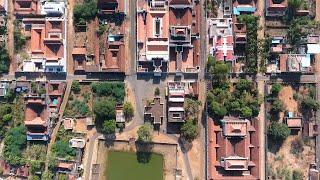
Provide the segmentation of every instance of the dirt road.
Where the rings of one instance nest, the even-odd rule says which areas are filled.
[[[73,16],[74,0],[68,0],[67,11],[68,11],[67,16],[67,36],[67,45],[66,43],[67,49],[67,72],[70,76],[70,74],[74,74],[73,67],[73,62],[72,53],[74,42],[73,43],[74,37],[74,31],[73,20]]]
[[[16,60],[14,56],[14,23],[15,17],[13,13],[13,1],[8,1],[8,11],[7,28],[8,35],[7,42],[7,47],[9,55],[11,61],[10,63],[9,74],[12,75],[14,74],[17,68],[17,64]]]

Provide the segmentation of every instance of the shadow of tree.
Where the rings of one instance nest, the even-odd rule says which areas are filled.
[[[136,144],[136,148],[137,152],[136,150],[137,161],[140,163],[141,163],[145,164],[150,162],[152,156],[152,152],[153,144],[149,143],[139,142],[137,140]]]
[[[191,150],[193,146],[192,142],[190,142],[181,137],[178,139],[179,146],[180,144],[181,150],[184,154],[185,153]]]

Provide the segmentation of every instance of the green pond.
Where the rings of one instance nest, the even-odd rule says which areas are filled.
[[[139,153],[139,154],[131,152],[127,152],[109,151],[108,153],[106,173],[107,180],[163,180],[163,159],[162,155],[157,154],[153,153]]]

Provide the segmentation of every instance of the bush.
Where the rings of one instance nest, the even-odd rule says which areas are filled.
[[[72,83],[71,90],[73,93],[78,94],[79,94],[81,90],[79,81],[73,81]]]
[[[285,140],[290,134],[290,130],[288,126],[286,124],[275,122],[273,122],[269,125],[268,130],[268,137],[272,140],[276,142],[281,142]]]
[[[115,120],[105,120],[103,123],[103,132],[106,134],[114,134],[115,132],[116,127],[116,123]]]
[[[199,134],[198,129],[197,122],[193,120],[190,119],[188,120],[182,125],[181,130],[181,136],[185,138],[186,140],[190,142],[194,140],[198,135]]]
[[[138,134],[138,141],[145,142],[151,142],[152,140],[153,127],[152,126],[150,123],[146,123],[140,127],[137,132]]]

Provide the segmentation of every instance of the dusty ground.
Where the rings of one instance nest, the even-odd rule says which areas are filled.
[[[279,99],[283,102],[285,107],[287,111],[292,112],[298,113],[298,102],[295,100],[294,100],[293,96],[295,92],[291,86],[283,86],[283,87],[279,93]],[[284,116],[284,113],[280,113],[280,120],[282,120]]]
[[[284,167],[292,171],[296,169],[303,171],[304,175],[304,179],[307,179],[308,172],[308,168],[310,164],[310,162],[313,162],[315,158],[315,142],[313,141],[310,142],[311,146],[305,145],[304,148],[303,152],[297,156],[291,153],[291,144],[293,140],[297,139],[301,135],[297,135],[293,136],[289,136],[285,141],[278,152],[275,154],[268,152],[267,157],[268,155],[268,163],[271,168],[274,172],[281,171]]]
[[[193,141],[193,145],[191,149],[188,153],[189,162],[191,167],[192,173],[192,175],[195,180],[195,178],[202,179],[199,177],[202,177],[202,168],[201,168],[203,164],[202,157],[201,155],[203,154],[203,149],[202,149],[198,147],[202,147],[201,140],[201,139],[197,138],[199,139],[197,139]],[[195,168],[198,167],[200,168]]]
[[[296,169],[301,170],[304,174],[307,179],[308,169],[310,162],[314,162],[315,158],[315,144],[314,140],[305,140],[303,147],[303,151],[297,155],[294,154],[290,151],[292,150],[291,145],[293,141],[302,137],[301,133],[297,135],[291,135],[287,138],[279,149],[279,150],[274,153],[268,151],[267,156],[268,164],[270,168],[273,175],[287,172],[291,172]],[[279,98],[284,104],[287,111],[294,112],[300,115],[299,109],[299,105],[297,101],[293,97],[295,93],[299,92],[301,94],[305,94],[309,91],[301,85],[296,91],[292,86],[287,85],[283,85],[283,86],[279,94]],[[283,123],[284,112],[280,113],[280,117],[279,121]]]

